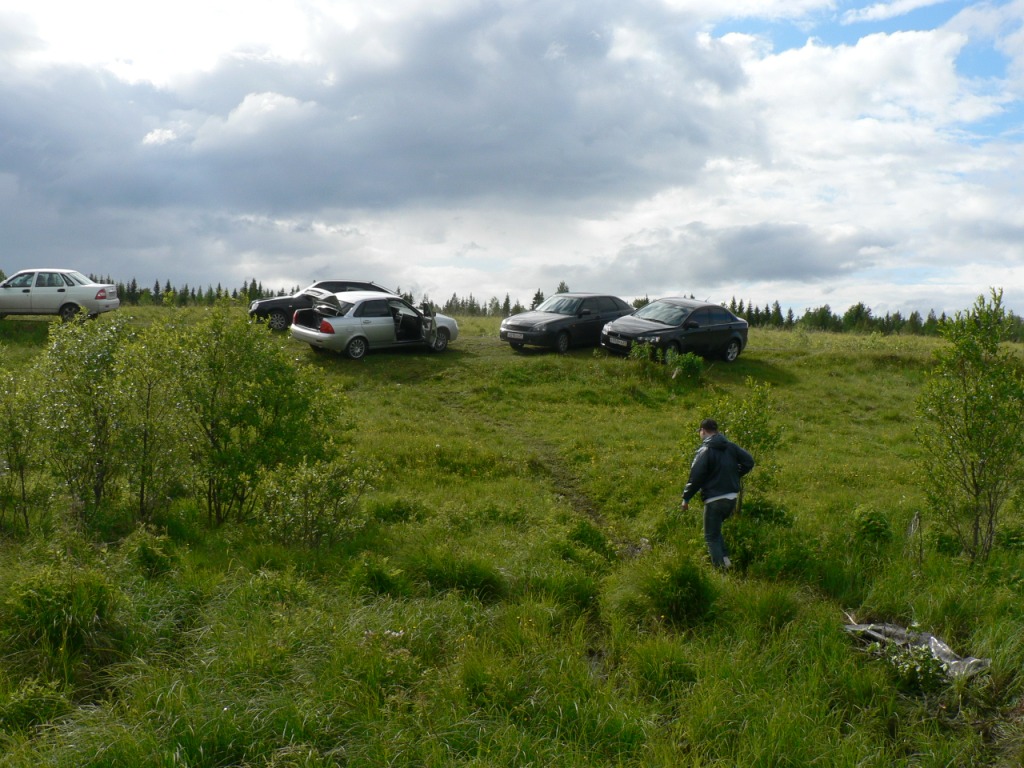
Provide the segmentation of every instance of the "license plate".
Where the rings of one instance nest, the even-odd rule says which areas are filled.
[[[623,346],[628,346],[628,341],[624,339],[613,337],[609,337],[609,342],[616,345]]]
[[[523,333],[515,332],[507,332],[507,338],[512,339],[523,339]]]

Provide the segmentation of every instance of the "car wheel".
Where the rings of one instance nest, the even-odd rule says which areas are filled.
[[[444,352],[448,346],[450,336],[448,330],[444,328],[438,328],[434,343],[430,349],[434,352]]]
[[[357,360],[364,357],[368,349],[367,340],[361,337],[356,337],[349,342],[346,348],[346,354],[352,359]]]
[[[558,334],[556,341],[556,351],[560,354],[564,354],[569,351],[570,343],[570,338],[568,332],[563,331]]]
[[[726,362],[732,362],[736,360],[740,354],[741,348],[740,342],[736,339],[732,339],[726,347],[723,353],[723,357]]]
[[[79,314],[80,308],[75,304],[69,303],[62,306],[59,311],[59,315],[62,321],[68,322],[74,319]]]
[[[278,331],[283,331],[288,327],[289,323],[287,314],[281,310],[272,310],[268,316],[268,326],[271,330]]]
[[[666,346],[665,351],[666,355],[670,352],[678,355],[681,351],[680,345],[678,341],[672,341]]]

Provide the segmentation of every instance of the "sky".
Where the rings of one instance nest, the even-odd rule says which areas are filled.
[[[253,280],[274,291],[329,278],[365,279],[442,303],[452,295],[528,303],[538,290],[549,296],[559,287],[613,293],[627,299],[687,294],[717,302],[778,303],[798,314],[828,304],[837,314],[862,301],[875,314],[964,310],[992,289],[1002,290],[1004,306],[1024,315],[1024,1],[895,0],[856,3],[833,0],[214,0],[151,3],[134,0],[0,0],[0,270],[64,266],[127,283],[236,287]]]

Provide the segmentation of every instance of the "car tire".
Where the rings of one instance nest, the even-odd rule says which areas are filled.
[[[450,337],[448,330],[444,328],[438,328],[435,340],[431,348],[431,351],[436,352],[442,352],[447,349]]]
[[[274,310],[269,313],[267,320],[268,326],[271,330],[280,331],[286,330],[289,324],[289,319],[286,313],[282,310]]]
[[[346,347],[346,353],[348,357],[354,360],[358,360],[363,358],[368,350],[368,345],[366,339],[361,337],[355,337],[350,341]]]
[[[563,331],[558,334],[555,343],[555,349],[559,354],[563,354],[567,353],[570,347],[570,338],[568,332]]]
[[[734,362],[740,354],[741,350],[740,342],[736,339],[731,339],[724,350],[722,357],[727,362]]]
[[[58,313],[60,318],[63,322],[69,322],[75,318],[80,312],[80,308],[74,303],[67,303],[60,308]]]

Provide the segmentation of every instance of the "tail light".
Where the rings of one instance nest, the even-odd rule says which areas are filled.
[[[107,288],[102,288],[97,291],[95,296],[95,300],[107,300]]]
[[[333,326],[326,319],[322,319],[319,326],[319,332],[326,334],[334,334],[335,332]]]

